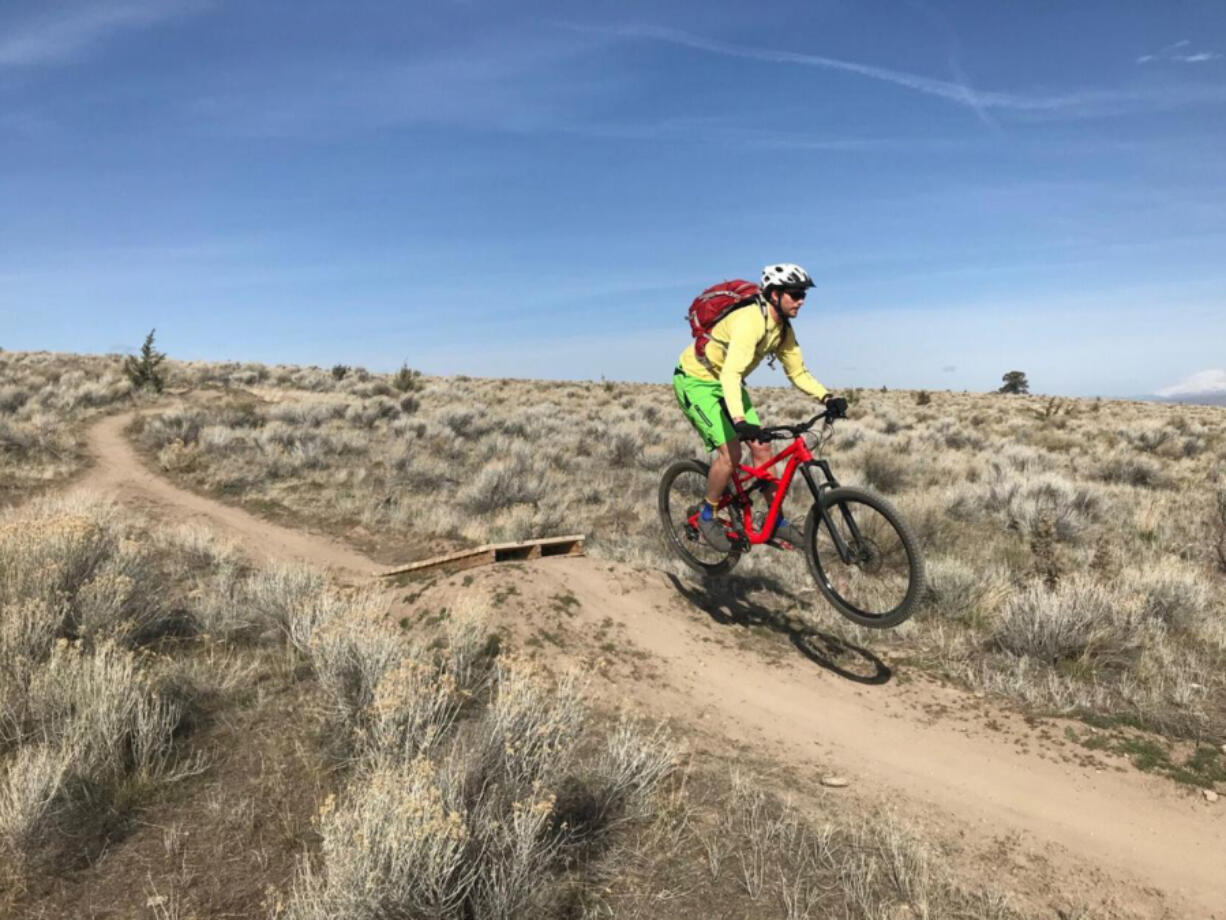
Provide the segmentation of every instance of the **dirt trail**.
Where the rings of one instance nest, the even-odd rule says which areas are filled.
[[[88,474],[78,482],[78,487],[98,490],[122,501],[149,504],[164,517],[176,521],[204,521],[241,543],[255,558],[301,561],[329,569],[347,578],[374,575],[381,567],[356,551],[325,537],[280,526],[243,511],[179,488],[146,468],[123,434],[123,429],[131,420],[130,414],[106,417],[88,430],[87,443],[94,462]]]
[[[539,598],[524,597],[523,606],[542,610],[551,598],[570,591],[588,622],[574,627],[593,629],[607,616],[628,629],[620,636],[649,654],[656,676],[636,694],[637,702],[700,726],[718,726],[721,733],[778,762],[811,772],[840,772],[866,793],[880,792],[887,801],[917,803],[923,816],[957,836],[970,837],[975,850],[999,849],[990,871],[1001,884],[1012,875],[1034,875],[1080,891],[1088,904],[1109,903],[1145,914],[1226,919],[1226,811],[1165,779],[1126,768],[1100,770],[1076,762],[1077,748],[1061,750],[1017,717],[971,695],[927,681],[864,685],[825,670],[790,646],[770,659],[728,638],[749,630],[716,622],[704,597],[690,596],[660,573],[632,585],[611,575],[609,563],[548,561],[535,567]]]
[[[983,870],[1005,881],[1025,877],[1078,887],[1087,903],[1136,911],[1139,915],[1226,920],[1226,809],[1156,776],[1084,765],[1016,718],[966,694],[927,682],[855,683],[819,667],[784,641],[773,658],[737,646],[738,629],[717,623],[703,597],[663,576],[589,559],[556,559],[478,575],[476,586],[515,583],[514,611],[527,616],[549,607],[549,598],[568,593],[578,601],[568,625],[581,635],[596,636],[614,622],[620,648],[635,647],[651,677],[644,682],[623,677],[614,691],[631,696],[639,707],[677,718],[709,737],[739,741],[793,769],[810,772],[835,770],[851,778],[856,789],[912,806],[982,856],[992,850],[995,862]],[[375,573],[379,567],[361,555],[326,538],[284,528],[175,487],[146,469],[122,435],[127,417],[111,417],[93,426],[88,437],[97,465],[82,485],[148,504],[170,519],[205,519],[263,558],[297,558],[353,577]],[[450,592],[457,583],[448,578],[428,593]],[[587,651],[599,650],[593,637]]]

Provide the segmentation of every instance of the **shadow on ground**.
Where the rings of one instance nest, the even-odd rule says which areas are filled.
[[[872,652],[833,635],[818,630],[786,611],[766,607],[749,597],[753,592],[766,590],[799,606],[802,602],[772,579],[756,577],[706,581],[700,584],[687,582],[670,573],[667,577],[680,596],[722,625],[749,627],[761,626],[786,636],[801,654],[824,669],[853,682],[874,685],[887,683],[893,675],[893,670]]]

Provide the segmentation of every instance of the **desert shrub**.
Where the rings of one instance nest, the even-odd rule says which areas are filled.
[[[331,702],[334,724],[356,732],[367,708],[373,703],[379,681],[408,653],[405,644],[398,636],[363,616],[366,611],[350,611],[317,627],[310,638],[310,659],[321,686]]]
[[[468,439],[480,437],[490,431],[495,422],[491,418],[492,413],[484,406],[471,408],[448,408],[439,413],[438,421],[458,438]]]
[[[1096,477],[1104,482],[1151,488],[1165,484],[1165,479],[1156,463],[1139,457],[1122,456],[1117,454],[1109,458],[1098,467]]]
[[[1046,471],[1051,468],[1050,458],[1041,451],[1029,446],[1014,444],[1007,444],[1004,449],[994,456],[994,461],[999,468],[1007,468],[1019,473],[1033,473]]]
[[[249,451],[256,442],[249,431],[236,430],[218,425],[208,425],[201,429],[197,437],[197,444],[200,451],[205,452],[212,457],[237,456]],[[175,445],[184,449],[183,441],[171,441],[167,447]]]
[[[392,917],[457,918],[475,883],[473,866],[468,857],[468,832],[456,803],[429,760],[422,758],[409,763],[380,766],[354,785],[344,800],[327,802],[318,819],[325,876],[313,870],[309,858],[305,858],[291,898],[288,915],[299,920],[324,920],[337,917],[370,920]]]
[[[368,758],[373,761],[405,762],[430,752],[435,745],[445,740],[465,701],[468,692],[449,669],[438,669],[427,661],[406,655],[379,677],[368,709],[362,715],[360,744]]]
[[[1165,427],[1149,426],[1144,428],[1122,430],[1118,433],[1127,442],[1137,450],[1147,453],[1154,453],[1171,439],[1174,433],[1171,429]]]
[[[345,378],[351,369],[349,366],[342,364],[337,364],[332,366],[330,373],[333,379],[334,380],[339,382]]]
[[[570,820],[569,828],[590,835],[609,831],[611,822],[626,814],[643,816],[660,784],[677,769],[677,749],[663,727],[659,726],[650,733],[623,713],[614,729],[607,734],[605,744],[593,768],[594,777],[588,788],[596,793],[595,808],[583,821]]]
[[[13,386],[0,387],[0,413],[14,413],[25,405],[29,398],[29,392],[21,387]]]
[[[860,459],[861,474],[866,484],[872,488],[884,493],[890,494],[898,492],[905,488],[909,480],[909,471],[905,461],[884,446],[871,448],[865,452]]]
[[[748,901],[789,918],[832,916],[855,918],[948,916],[1019,920],[1020,915],[1009,909],[1000,894],[990,890],[970,891],[960,887],[919,829],[912,828],[890,810],[877,810],[857,821],[827,819],[816,825],[792,805],[767,792],[758,781],[743,774],[733,774],[730,792],[712,805],[719,810],[713,827],[700,832],[706,865],[713,879],[729,880]]]
[[[582,776],[573,772],[585,710],[572,677],[550,682],[543,671],[523,661],[500,661],[490,670],[488,627],[481,616],[466,609],[447,624],[445,647],[434,654],[420,641],[399,646],[411,653],[383,671],[369,704],[354,714],[364,727],[348,789],[325,803],[317,821],[322,843],[318,860],[304,856],[288,903],[293,918],[421,916],[460,918],[534,916],[566,885],[566,870],[591,851],[581,849],[576,820],[596,836],[628,820],[649,820],[653,792],[675,767],[676,754],[663,732],[637,733],[635,723],[625,718],[608,735]],[[466,730],[456,729],[464,708],[485,697],[489,678],[488,701]],[[602,803],[596,811],[559,810],[559,803]]]
[[[129,382],[116,378],[108,380],[86,382],[76,388],[65,393],[62,402],[62,408],[65,413],[71,414],[83,409],[92,409],[110,406],[131,393],[132,387]]]
[[[400,392],[385,380],[364,378],[369,381],[349,388],[349,392],[363,400],[370,399],[374,397],[398,397]]]
[[[963,520],[977,520],[986,515],[997,518],[1009,528],[1032,536],[1040,519],[1049,521],[1056,540],[1074,543],[1083,538],[1093,525],[1106,517],[1105,502],[1099,493],[1056,474],[1046,473],[1019,475],[1005,472],[998,466],[990,480],[976,488],[958,492],[949,506],[950,515]]]
[[[127,538],[116,521],[114,508],[102,502],[71,498],[38,503],[0,522],[0,603],[26,608],[40,608],[52,635],[92,639],[109,636],[130,644],[160,631],[174,617],[165,604],[154,559],[138,542]],[[41,658],[46,650],[25,649]]]
[[[1139,570],[1129,569],[1124,572],[1125,586],[1141,599],[1143,615],[1172,629],[1195,636],[1200,633],[1212,611],[1213,597],[1209,585],[1201,574],[1196,570],[1169,562]]]
[[[481,469],[471,481],[458,491],[457,500],[460,506],[473,513],[486,514],[520,503],[534,504],[539,501],[543,493],[543,484],[539,475],[534,469],[529,454],[513,453],[503,460],[492,462]]]
[[[474,738],[464,755],[465,786],[469,801],[475,800],[481,790],[498,786],[512,796],[526,795],[538,784],[549,785],[567,772],[575,752],[573,746],[581,728],[586,709],[576,680],[568,675],[551,687],[539,668],[523,660],[499,660],[496,666],[494,698],[474,732]]]
[[[34,447],[35,441],[31,433],[23,430],[3,420],[0,420],[0,456],[5,456],[17,460],[24,460],[31,452]]]
[[[166,672],[167,664],[134,648],[180,622],[169,603],[175,569],[158,564],[158,554],[111,505],[77,498],[38,501],[0,520],[0,862],[20,873],[42,863],[89,856],[145,790],[176,775],[181,763],[175,737],[192,706],[192,690],[181,678]]]
[[[453,474],[453,469],[446,459],[416,445],[404,444],[390,446],[387,458],[388,466],[396,472],[395,482],[413,492],[429,492],[450,481]]]
[[[266,423],[266,415],[255,405],[248,402],[232,402],[214,411],[216,424],[232,429],[259,429]]]
[[[925,605],[943,619],[977,624],[985,620],[990,613],[1009,593],[1008,572],[996,567],[986,569],[980,564],[972,564],[958,557],[938,556],[927,559],[925,570],[928,590]]]
[[[1208,441],[1204,436],[1198,435],[1191,435],[1181,439],[1178,446],[1177,456],[1189,459],[1201,456],[1209,447]]]
[[[1219,485],[1214,489],[1211,497],[1210,506],[1205,519],[1205,528],[1207,533],[1211,559],[1215,562],[1219,572],[1226,574],[1226,485]]]
[[[931,394],[925,390],[916,391],[914,399],[917,406],[925,406],[931,404]]]
[[[180,441],[186,446],[194,445],[198,441],[201,429],[206,420],[203,410],[191,409],[168,411],[146,416],[138,416],[133,427],[133,431],[139,444],[146,450],[156,451],[173,441]]]
[[[346,420],[350,425],[360,428],[371,428],[376,422],[397,417],[400,411],[395,402],[385,396],[375,396],[374,398],[350,404],[346,412]]]
[[[610,465],[616,468],[626,468],[634,466],[639,456],[641,447],[639,439],[630,433],[618,433],[613,435],[609,442],[608,454]]]
[[[1062,581],[1054,590],[1041,585],[1033,585],[1013,597],[1005,604],[1000,621],[992,635],[993,645],[1013,655],[1029,657],[1051,664],[1092,658],[1098,666],[1117,665],[1138,652],[1144,635],[1142,620],[1122,593],[1082,577]]]
[[[348,609],[343,595],[334,590],[325,590],[325,583],[319,572],[305,565],[280,563],[265,567],[255,572],[244,587],[244,594],[254,616],[279,628],[292,646],[305,656],[310,654],[312,636],[319,627],[335,619]]]
[[[407,364],[403,364],[392,378],[392,385],[402,393],[410,393],[422,389],[424,384],[422,380],[420,371],[410,369]]]

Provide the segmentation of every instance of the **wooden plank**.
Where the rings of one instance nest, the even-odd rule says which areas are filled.
[[[533,559],[550,556],[583,556],[585,535],[575,534],[566,536],[542,538],[524,541],[485,545],[415,562],[379,573],[381,578],[453,564],[458,570],[505,561]]]

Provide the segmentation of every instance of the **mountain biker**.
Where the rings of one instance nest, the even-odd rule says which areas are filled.
[[[845,414],[847,400],[835,396],[807,371],[790,321],[796,317],[813,282],[809,274],[797,264],[779,263],[763,268],[759,294],[745,306],[737,308],[715,324],[700,358],[693,343],[682,352],[673,378],[674,390],[680,407],[702,439],[707,450],[717,452],[709,471],[705,499],[700,513],[699,528],[704,539],[717,550],[727,552],[732,546],[713,512],[742,456],[740,441],[749,441],[755,467],[765,465],[773,455],[769,445],[755,439],[761,432],[760,421],[742,381],[765,357],[778,358],[792,386],[821,401],[835,415]],[[803,537],[797,527],[780,515],[773,538],[799,547]],[[773,490],[767,494],[768,501],[773,500]]]

